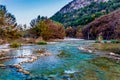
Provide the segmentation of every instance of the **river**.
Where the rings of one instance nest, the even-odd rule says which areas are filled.
[[[28,63],[22,64],[22,67],[26,70],[30,72],[30,75],[24,75],[23,73],[17,72],[16,68],[7,67],[3,68],[0,68],[0,80],[120,80],[120,63],[118,63],[110,59],[96,55],[91,53],[85,52],[81,50],[78,49],[79,46],[83,46],[88,45],[88,44],[94,42],[92,41],[82,40],[78,40],[72,39],[74,40],[67,40],[60,42],[52,42],[47,45],[39,45],[23,46],[22,45],[20,49],[13,50],[8,53],[7,56],[15,56],[24,55],[28,55],[37,54],[33,51],[36,50],[38,50],[44,48],[45,48],[48,50],[46,51],[53,54],[50,56],[45,56],[39,57],[36,61],[32,63]],[[0,61],[1,64],[8,65],[17,64],[23,61],[27,60],[27,58],[14,58],[16,59],[11,59]],[[56,56],[62,52],[69,54],[67,55],[69,56],[62,57]]]

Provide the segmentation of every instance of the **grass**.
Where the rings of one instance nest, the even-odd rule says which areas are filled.
[[[12,48],[18,48],[22,45],[20,43],[14,42],[9,46]]]
[[[36,44],[40,45],[47,45],[47,42],[43,41],[41,41]]]
[[[105,44],[101,43],[97,43],[93,44],[93,47],[98,50],[106,51],[113,52],[117,54],[120,54],[120,43],[103,43]]]

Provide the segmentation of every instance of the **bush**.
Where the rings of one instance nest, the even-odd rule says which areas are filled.
[[[46,45],[48,43],[44,41],[41,41],[36,44],[41,45]]]
[[[16,42],[13,43],[9,46],[12,48],[17,48],[21,46],[21,44]]]

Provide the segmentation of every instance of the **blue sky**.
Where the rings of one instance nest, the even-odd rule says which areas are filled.
[[[0,4],[2,4],[6,6],[8,11],[13,14],[14,14],[17,20],[18,24],[25,24],[29,25],[29,22],[32,21],[30,20],[35,18],[39,15],[43,16],[47,16],[49,17],[56,13],[58,11],[65,5],[71,1],[73,0],[0,0]]]

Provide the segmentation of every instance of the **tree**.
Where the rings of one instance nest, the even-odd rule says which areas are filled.
[[[10,38],[11,39],[19,37],[18,36],[16,25],[17,27],[17,25],[15,16],[8,12],[7,11],[6,6],[2,5],[0,5],[0,38],[4,39],[5,38]]]
[[[66,37],[70,37],[75,38],[76,36],[76,34],[77,28],[72,27],[68,27],[68,29],[67,27],[65,31],[66,33]]]
[[[40,14],[38,17],[32,20],[31,21],[30,23],[31,27],[35,27],[39,22],[44,20],[48,18],[43,16],[41,18]]]
[[[63,39],[65,35],[65,31],[63,25],[62,25],[59,23],[53,21],[49,19],[45,19],[44,17],[40,17],[42,18],[38,20],[41,20],[34,23],[38,23],[33,27],[29,30],[29,31],[31,35],[31,37],[34,36],[34,38],[42,37],[44,40],[54,39],[58,38],[56,39]]]

